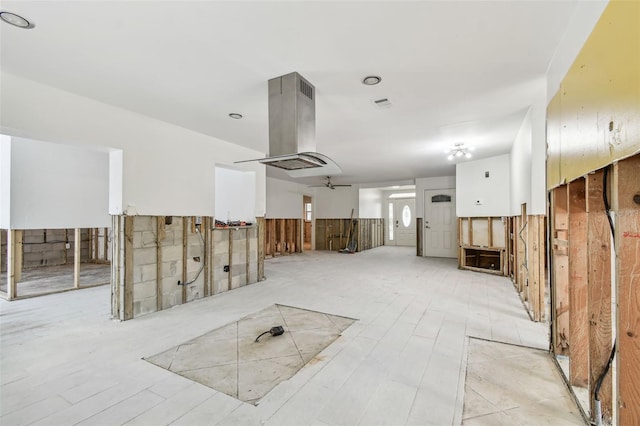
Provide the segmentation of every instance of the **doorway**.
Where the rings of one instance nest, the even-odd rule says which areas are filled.
[[[415,247],[416,243],[416,231],[415,208],[415,198],[408,198],[404,199],[389,199],[388,204],[388,212],[387,245]]]
[[[312,250],[312,224],[313,210],[312,197],[304,195],[303,198],[303,251]]]
[[[441,190],[424,190],[424,199],[424,256],[431,257],[438,257],[457,258],[457,231],[455,211],[455,189],[443,189]]]

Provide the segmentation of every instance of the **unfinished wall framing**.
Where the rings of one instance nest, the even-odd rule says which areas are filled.
[[[302,239],[302,219],[280,219],[270,218],[265,220],[265,233],[264,252],[266,256],[273,257],[288,254],[297,253],[301,253],[303,248]]]
[[[140,216],[113,216],[113,233],[114,237],[112,275],[112,315],[118,319],[125,320],[238,288],[264,279],[263,255],[259,249],[259,237],[265,233],[258,228],[264,224],[264,219],[258,217],[258,225],[221,228],[214,228],[212,217]]]
[[[472,270],[491,273],[499,275],[507,275],[506,261],[507,257],[507,229],[508,223],[505,217],[466,217],[458,219],[458,225],[459,267]]]
[[[594,393],[598,382],[602,382],[599,395],[604,421],[611,423],[617,417],[617,425],[638,424],[640,420],[640,308],[640,221],[640,154],[584,176],[552,190],[551,211],[553,216],[552,289],[552,350],[555,355],[567,356],[569,360],[567,379],[571,386],[587,390],[590,397],[589,407],[584,407],[592,416],[595,411]],[[617,341],[616,354],[616,368],[600,379],[612,351],[613,341]],[[613,385],[617,388],[618,405],[614,406]],[[611,225],[607,214],[612,216]]]
[[[80,266],[92,263],[109,264],[109,250],[108,228],[84,228],[80,229],[47,229],[1,230],[0,295],[10,300],[22,297],[30,297],[109,283],[106,270],[96,267]],[[101,243],[94,253],[92,234],[96,235],[96,239]],[[8,250],[10,240],[13,245],[12,250]],[[92,253],[99,257],[94,258]]]
[[[321,250],[338,251],[347,247],[348,242],[352,237],[357,242],[356,251],[362,251],[378,247],[384,245],[384,219],[354,219],[343,218],[339,219],[316,219],[315,226],[316,237],[315,250]]]

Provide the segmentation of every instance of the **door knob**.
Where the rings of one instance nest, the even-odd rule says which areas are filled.
[[[426,225],[425,228],[430,229],[430,226]]]

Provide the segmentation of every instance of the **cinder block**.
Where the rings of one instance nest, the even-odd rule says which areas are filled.
[[[171,261],[182,260],[183,254],[183,250],[182,245],[173,245],[171,246],[163,246],[161,254],[162,261]]]
[[[175,278],[175,280],[182,280],[182,261],[169,261],[167,262],[163,262],[161,271],[163,279],[171,278]]]
[[[181,293],[179,294],[175,293],[172,293],[168,294],[163,294],[163,309],[165,309],[178,305],[182,304],[182,298]]]
[[[134,265],[156,264],[156,247],[151,247],[149,248],[139,248],[134,250],[133,257]]]
[[[215,243],[214,251],[216,254],[228,253],[229,251],[229,246],[228,241],[223,241]]]
[[[134,302],[137,301],[143,300],[148,298],[155,297],[156,293],[156,281],[147,281],[145,282],[137,283],[133,286]]]
[[[154,230],[155,218],[151,216],[134,216],[134,231],[150,231]]]
[[[134,317],[142,316],[143,315],[154,312],[157,310],[156,298],[155,297],[149,298],[137,301],[134,301]]]
[[[141,283],[147,281],[155,281],[157,277],[157,268],[156,264],[149,264],[145,265],[134,265],[134,273],[133,275],[134,283]]]
[[[25,230],[23,236],[23,242],[27,244],[39,243],[43,243],[44,241],[44,231],[42,230]]]

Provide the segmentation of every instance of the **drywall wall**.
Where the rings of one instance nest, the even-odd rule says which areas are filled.
[[[123,150],[122,191],[122,210],[128,214],[189,216],[193,215],[214,216],[214,165],[233,166],[235,161],[264,157],[264,153],[249,149],[183,128],[19,77],[1,70],[2,89],[0,96],[0,133],[38,140],[68,144],[119,149]],[[265,211],[265,166],[255,162],[240,164],[237,169],[256,172],[256,216],[263,216]]]
[[[573,15],[564,35],[557,47],[548,69],[547,76],[547,98],[551,99],[558,90],[562,80],[567,73],[576,57],[608,4],[608,0],[577,1]]]
[[[424,218],[424,190],[443,189],[452,189],[456,188],[456,176],[444,176],[442,177],[418,178],[415,180],[416,204],[416,218]]]
[[[640,151],[640,69],[640,26],[637,21],[640,14],[640,2],[615,1],[610,3],[561,83],[560,88],[548,105],[548,144],[549,148],[548,165],[548,188],[550,189],[571,181],[618,160],[628,157]]]
[[[266,183],[267,202],[266,205],[266,218],[303,219],[303,195],[308,195],[313,197],[315,194],[314,188],[309,188],[303,185],[293,182],[272,178],[267,178]]]
[[[517,134],[511,149],[510,158],[510,192],[508,193],[510,197],[510,215],[519,215],[521,212],[521,204],[527,203],[527,213],[531,214],[529,205],[531,201],[531,182],[532,164],[531,160],[532,138],[531,110],[529,110]]]
[[[359,217],[359,188],[355,185],[351,187],[342,187],[332,190],[328,188],[316,188],[316,195],[314,199],[315,215],[315,219],[336,218],[349,218],[353,209],[354,218]]]
[[[463,162],[456,165],[456,216],[463,217],[510,216],[510,181],[510,158],[508,154],[480,160]],[[488,171],[489,177],[484,176]]]
[[[383,218],[383,212],[384,196],[382,191],[378,189],[368,188],[361,188],[359,191],[359,218]]]
[[[108,212],[109,190],[109,153],[102,151],[96,151],[81,147],[56,144],[11,137],[11,217],[10,224],[12,229],[76,228],[109,227],[111,222]]]
[[[4,135],[0,135],[0,228],[5,229],[10,229],[10,194],[11,172],[11,137]]]
[[[215,219],[227,222],[230,221],[243,221],[255,223],[255,205],[256,179],[255,172],[249,171],[243,171],[217,166],[215,170]]]

